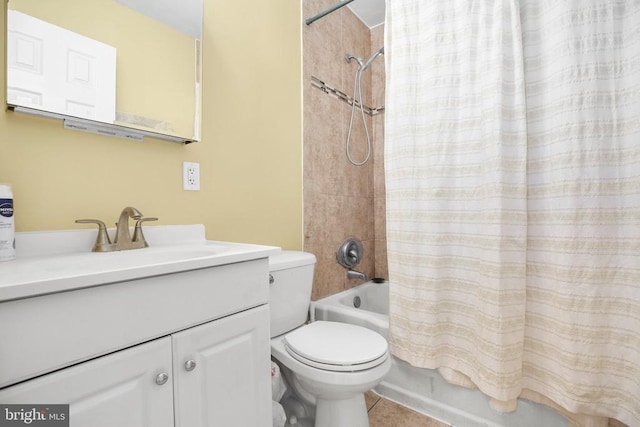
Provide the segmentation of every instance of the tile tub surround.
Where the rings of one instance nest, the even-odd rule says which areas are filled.
[[[356,64],[345,62],[345,53],[367,58],[383,45],[383,25],[369,30],[348,8],[343,8],[303,29],[304,121],[304,250],[315,254],[317,258],[312,297],[313,301],[359,284],[358,280],[346,280],[346,270],[336,262],[335,251],[345,239],[354,236],[363,242],[365,259],[355,268],[370,277],[386,275],[386,245],[384,219],[384,172],[382,168],[382,143],[384,112],[367,118],[372,145],[371,159],[362,167],[350,165],[345,154],[345,145],[351,113],[349,105],[311,85],[311,76],[316,76],[330,86],[352,97]],[[362,76],[364,104],[375,108],[384,104],[384,56],[375,60]],[[356,159],[364,159],[366,141],[361,119],[356,109],[352,134],[352,156]],[[304,2],[304,16],[310,16],[333,5],[335,0],[311,0]]]

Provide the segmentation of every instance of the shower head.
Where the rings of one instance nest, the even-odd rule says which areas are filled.
[[[361,58],[357,56],[349,54],[345,55],[346,62],[349,63],[354,60],[359,64],[358,71],[361,72],[366,70],[377,57],[384,54],[384,45],[370,57],[366,62]]]
[[[363,71],[370,66],[373,61],[379,56],[384,54],[384,46],[377,51],[363,64],[361,64],[361,67],[362,71]]]
[[[364,63],[363,62],[362,58],[350,54],[346,54],[345,57],[346,62],[350,64],[351,60],[355,60],[358,64],[360,69],[361,68],[362,68]]]

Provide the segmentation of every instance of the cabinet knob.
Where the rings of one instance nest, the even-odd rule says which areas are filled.
[[[168,374],[163,372],[163,373],[158,374],[156,378],[156,383],[159,385],[163,385],[168,381],[169,377],[169,375]]]
[[[189,360],[185,362],[185,367],[186,371],[192,371],[195,369],[196,365],[196,361],[194,360]]]

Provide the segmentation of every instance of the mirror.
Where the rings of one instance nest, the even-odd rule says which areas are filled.
[[[64,119],[65,127],[140,139],[139,135],[149,135],[184,142],[200,140],[201,41],[203,0],[9,0],[7,14],[7,102],[10,109]]]

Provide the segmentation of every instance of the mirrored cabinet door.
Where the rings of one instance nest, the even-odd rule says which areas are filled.
[[[64,119],[65,127],[94,126],[135,135],[151,135],[184,142],[198,141],[200,136],[202,0],[67,0],[8,0],[7,7],[7,99],[9,109]]]

